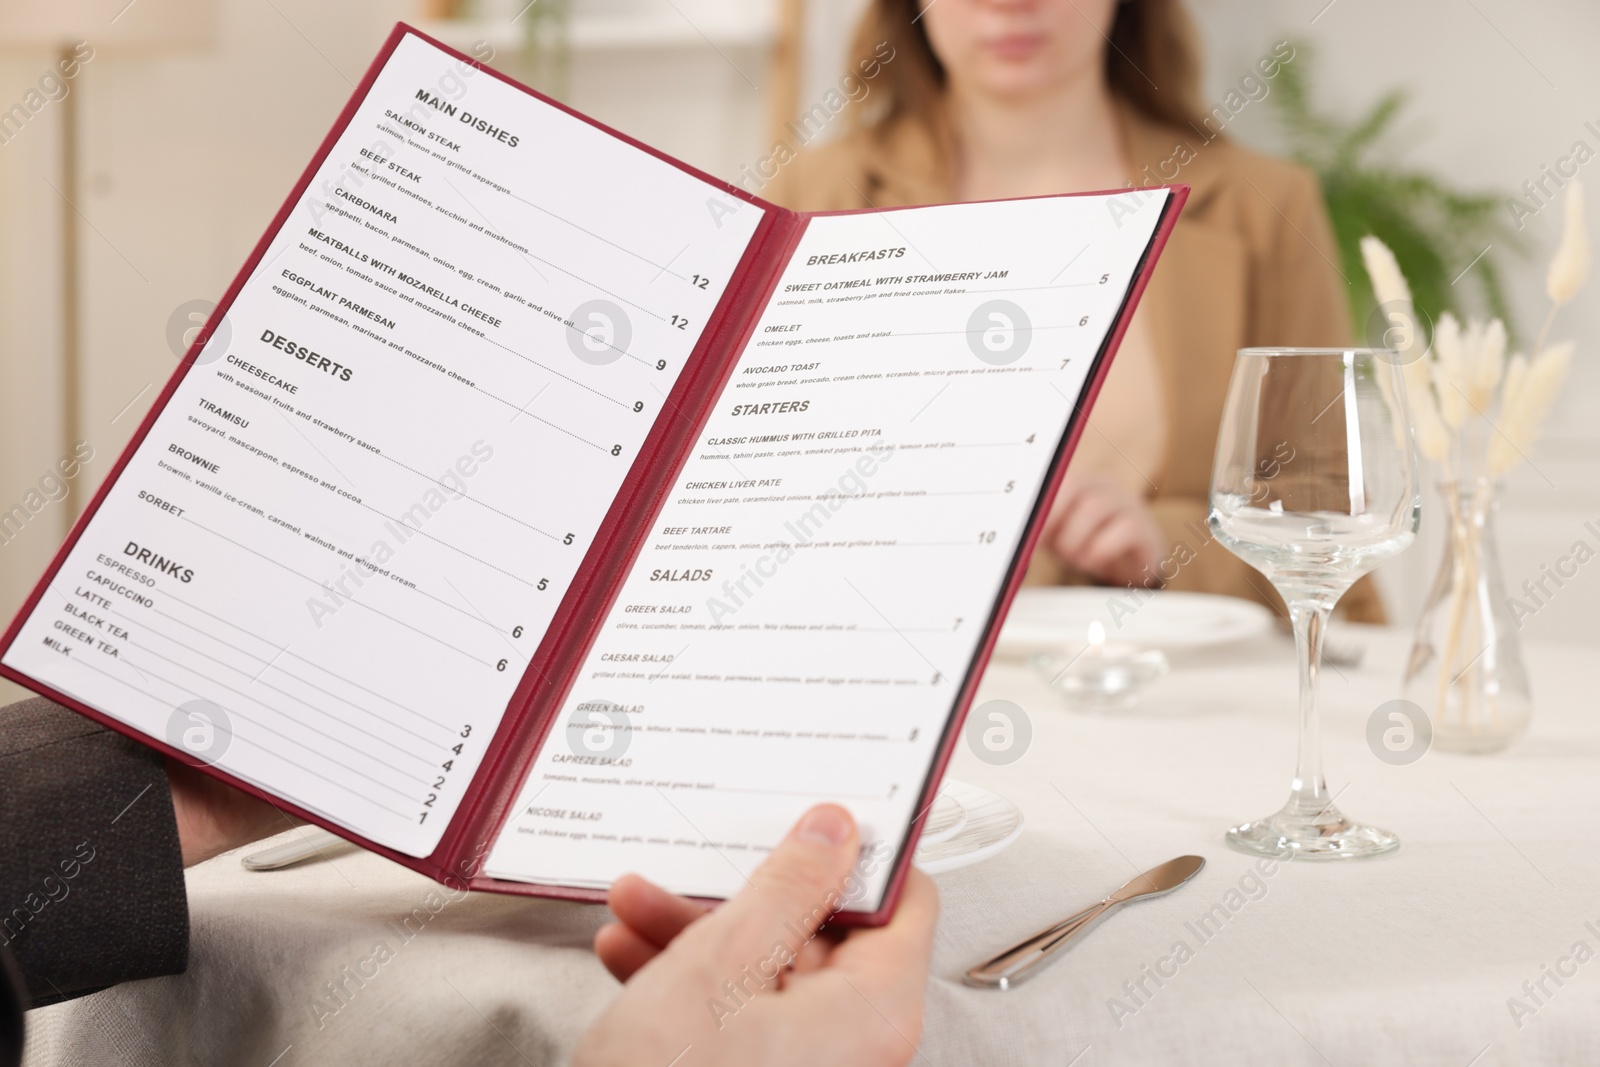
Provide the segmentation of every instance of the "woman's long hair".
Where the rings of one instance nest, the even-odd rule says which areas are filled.
[[[1200,56],[1196,30],[1181,0],[1123,0],[1118,5],[1105,52],[1105,77],[1111,91],[1153,120],[1186,129],[1204,120],[1206,112],[1200,101]],[[866,69],[862,64],[882,56],[879,50],[885,42],[894,49],[892,61],[882,64],[868,108],[852,108],[851,120],[857,127],[884,127],[907,118],[919,120],[943,142],[946,130],[942,112],[946,74],[931,46],[921,17],[922,0],[871,0],[856,30],[851,49],[851,70]]]

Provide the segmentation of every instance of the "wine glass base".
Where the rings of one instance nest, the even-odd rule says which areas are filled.
[[[1352,822],[1331,805],[1307,812],[1297,811],[1297,804],[1292,800],[1284,809],[1265,818],[1237,825],[1227,832],[1226,839],[1231,846],[1246,852],[1282,859],[1310,859],[1325,860],[1359,858],[1381,855],[1397,851],[1401,838],[1389,831]]]

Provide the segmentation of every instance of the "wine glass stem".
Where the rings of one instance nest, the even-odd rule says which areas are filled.
[[[1321,763],[1319,714],[1318,709],[1319,681],[1323,639],[1333,605],[1319,601],[1293,601],[1289,605],[1299,660],[1300,722],[1298,759],[1290,803],[1301,815],[1315,819],[1331,807]]]

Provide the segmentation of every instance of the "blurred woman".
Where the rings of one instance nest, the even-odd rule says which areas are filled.
[[[1029,571],[1029,582],[1092,582],[1220,592],[1278,604],[1266,580],[1211,539],[1206,527],[1211,459],[1236,349],[1256,345],[1324,346],[1346,343],[1349,330],[1338,253],[1315,178],[1303,168],[1240,148],[1223,131],[1242,110],[1263,98],[1294,50],[1283,42],[1259,58],[1212,109],[1200,104],[1196,33],[1179,0],[870,0],[853,44],[851,71],[874,72],[841,137],[793,158],[760,193],[797,210],[831,210],[989,199],[1178,182],[1191,185],[1190,198],[1122,344],[1074,457]],[[1365,578],[1343,600],[1347,616],[1380,621],[1383,609]]]

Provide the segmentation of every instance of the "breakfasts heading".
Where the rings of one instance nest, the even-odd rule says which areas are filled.
[[[907,249],[902,246],[849,252],[817,254],[808,256],[805,266],[843,264],[903,258]]]

